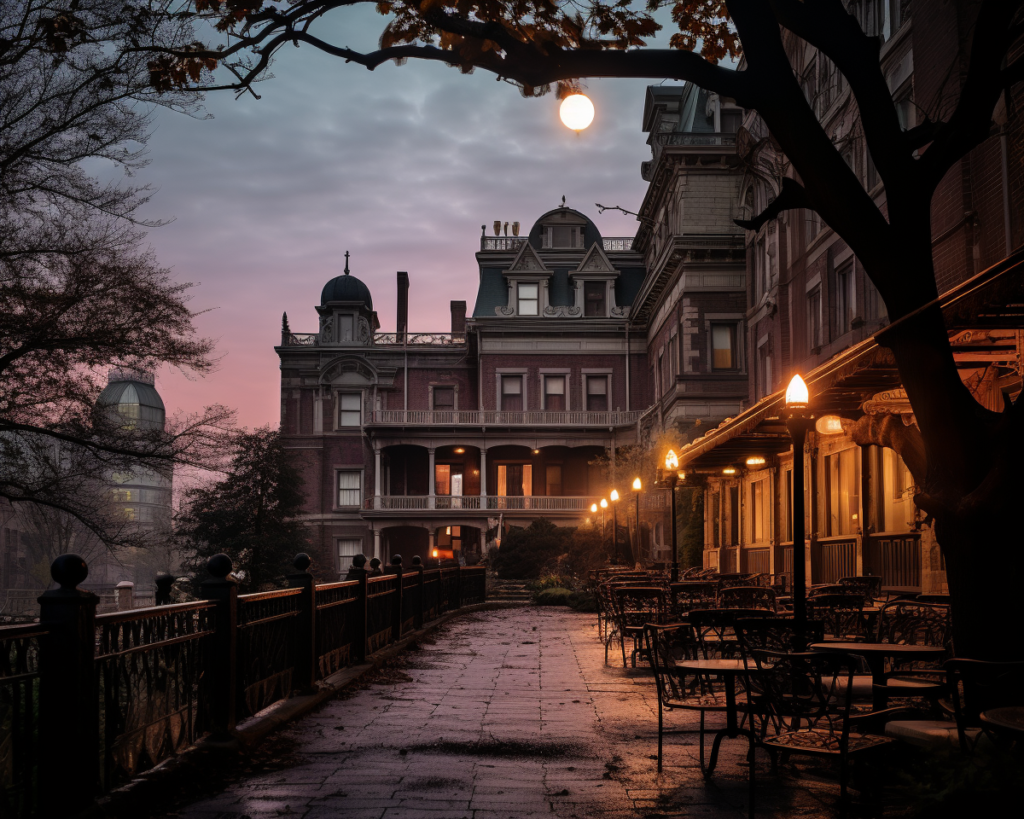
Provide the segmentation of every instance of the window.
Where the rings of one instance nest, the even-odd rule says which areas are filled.
[[[712,324],[711,329],[712,355],[712,370],[717,371],[738,369],[738,365],[736,345],[736,324]]]
[[[823,344],[822,333],[822,317],[821,288],[818,284],[807,294],[807,322],[809,351],[813,353],[817,352]]]
[[[124,519],[129,521],[133,521],[137,519],[137,515],[135,507],[125,507],[123,510],[123,515]]]
[[[497,464],[498,496],[506,497],[532,496],[532,464]]]
[[[828,536],[855,534],[859,528],[860,494],[860,466],[859,447],[853,447],[831,455],[827,456],[826,488],[829,509]]]
[[[130,490],[114,490],[113,493],[115,502],[131,502],[133,499],[133,492]],[[140,500],[137,496],[134,500]]]
[[[339,564],[340,570],[345,570],[352,565],[352,560],[356,555],[361,554],[362,546],[362,541],[359,539],[342,539],[337,541]]]
[[[854,316],[855,301],[854,288],[855,283],[853,263],[851,259],[836,269],[837,299],[836,303],[837,315],[837,335],[843,335],[851,329]]]
[[[755,290],[754,294],[755,298],[755,302],[760,302],[761,298],[768,292],[768,263],[764,236],[755,243],[755,258],[754,263],[755,275],[754,284]]]
[[[435,495],[451,495],[451,477],[452,467],[448,464],[435,464]]]
[[[361,473],[358,471],[343,471],[338,473],[338,507],[358,507],[360,504],[360,493]]]
[[[899,123],[901,127],[904,131],[909,130],[915,126],[916,122],[916,110],[913,97],[913,89],[909,82],[904,84],[904,88],[897,92],[894,102]]]
[[[772,373],[771,356],[769,350],[769,346],[767,341],[758,347],[757,354],[756,391],[758,399],[764,398],[772,392]]]
[[[339,341],[352,341],[354,337],[354,317],[349,314],[343,314],[338,316],[338,323]]]
[[[433,409],[439,411],[454,410],[455,406],[455,391],[453,387],[433,387]]]
[[[501,377],[501,405],[500,409],[503,411],[521,411],[524,409],[523,404],[523,380],[521,375],[505,375]]]
[[[912,498],[914,492],[913,479],[901,457],[893,449],[885,448],[882,450],[883,516],[882,526],[884,531],[893,533],[911,531],[914,519],[914,509]]]
[[[670,361],[669,365],[670,375],[674,380],[679,374],[679,339],[678,335],[671,335],[669,345],[669,353]]]
[[[751,543],[759,543],[768,539],[769,525],[768,506],[766,502],[767,493],[765,489],[767,480],[761,479],[751,483],[750,487],[751,503]]]
[[[564,375],[552,376],[544,376],[544,409],[553,412],[562,412],[566,411],[566,380]]]
[[[602,281],[584,281],[584,315],[592,317],[605,317],[607,314],[605,304],[607,288],[606,282]]]
[[[807,241],[810,242],[821,232],[821,218],[814,210],[806,209],[804,211],[806,218]]]
[[[547,226],[545,229],[545,242],[544,247],[549,248],[580,248],[583,246],[582,235],[582,228],[577,226]]]
[[[602,375],[600,376],[586,376],[586,407],[587,411],[608,411],[608,380],[606,376]]]
[[[546,495],[550,497],[556,497],[561,496],[563,492],[562,485],[562,466],[548,464],[545,469],[546,477]]]
[[[658,365],[662,394],[669,392],[669,380],[667,370],[667,366],[663,347],[660,351],[658,357]]]
[[[518,315],[523,316],[535,316],[539,315],[539,285],[535,283],[520,283],[518,286]]]
[[[338,397],[339,401],[338,424],[339,428],[344,427],[356,427],[360,426],[361,420],[361,394],[353,393],[348,394],[340,394]]]
[[[883,318],[886,314],[886,310],[883,302],[877,289],[871,281],[865,276],[864,286],[865,288],[865,317],[867,320],[876,321]]]

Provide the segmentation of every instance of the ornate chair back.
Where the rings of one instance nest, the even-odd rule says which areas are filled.
[[[823,621],[827,638],[841,639],[862,638],[865,634],[865,626],[862,616],[864,601],[863,595],[857,592],[841,594],[831,593],[813,595],[807,599],[807,615],[812,619]]]
[[[666,618],[665,590],[661,587],[624,585],[614,587],[612,591],[614,598],[616,611],[622,632],[631,627],[641,627],[648,623],[664,623]]]
[[[734,624],[738,618],[764,616],[764,610],[754,609],[727,609],[715,608],[691,610],[688,619],[692,627],[702,655],[706,659],[732,658],[740,655],[739,642],[734,630]]]
[[[697,646],[692,629],[688,624],[682,623],[663,625],[650,623],[644,626],[644,638],[656,682],[659,699],[663,705],[670,706],[686,699],[687,695],[683,676],[676,671],[676,660],[693,659],[697,657]]]
[[[971,747],[964,729],[980,726],[980,713],[993,708],[1024,704],[1024,661],[1006,662],[992,662],[958,658],[947,660],[945,666],[961,747],[965,751],[970,751]]]
[[[751,585],[750,580],[757,575],[754,573],[731,573],[719,575],[719,588],[722,589],[734,586],[742,586]]]
[[[762,609],[773,612],[777,610],[776,593],[774,589],[757,586],[732,586],[734,587],[723,588],[719,594],[718,604],[720,608],[731,608]]]
[[[888,603],[879,611],[877,629],[877,641],[896,644],[950,647],[952,635],[950,611],[948,606],[922,602],[902,600]]]
[[[734,630],[739,640],[741,648],[746,657],[751,657],[754,650],[785,652],[805,652],[810,644],[824,640],[824,625],[821,621],[809,620],[800,625],[793,617],[778,616],[757,616],[737,619],[734,624]]]
[[[863,593],[866,601],[879,597],[881,594],[881,577],[875,576],[857,576],[841,578],[838,585],[846,587],[856,588]]]

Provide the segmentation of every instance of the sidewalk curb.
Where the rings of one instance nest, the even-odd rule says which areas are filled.
[[[169,758],[150,770],[141,774],[125,785],[98,799],[95,807],[78,815],[77,819],[97,819],[107,815],[106,807],[123,802],[144,799],[146,790],[156,786],[194,752],[198,750],[233,753],[254,748],[268,736],[291,721],[307,714],[356,682],[366,674],[378,668],[403,653],[411,643],[426,638],[442,626],[464,614],[519,608],[532,604],[517,602],[486,602],[467,606],[445,614],[372,655],[366,662],[344,669],[317,683],[318,690],[313,693],[297,695],[269,707],[263,714],[252,717],[236,729],[235,738],[227,741],[204,738],[178,755]]]

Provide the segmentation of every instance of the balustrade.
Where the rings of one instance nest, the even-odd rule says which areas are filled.
[[[374,410],[368,420],[368,424],[414,426],[419,425],[464,426],[512,426],[605,427],[633,425],[641,415],[640,411],[575,411],[559,412],[537,411],[455,410]]]
[[[364,498],[364,509],[390,511],[469,511],[492,510],[547,511],[587,511],[593,503],[599,502],[600,498],[595,496],[462,496],[440,495],[408,496],[381,495]]]
[[[108,792],[137,774],[186,749],[204,734],[218,731],[308,687],[310,674],[321,680],[448,612],[487,599],[484,567],[456,567],[427,570],[417,562],[405,573],[398,557],[390,575],[368,578],[364,560],[353,564],[348,581],[316,585],[308,573],[309,557],[299,554],[289,580],[294,587],[239,596],[227,556],[211,557],[208,568],[213,579],[202,586],[212,599],[94,616],[98,597],[75,588],[86,576],[85,562],[71,555],[58,558],[51,572],[62,589],[43,594],[42,624],[0,627],[0,815],[20,818],[73,816],[89,808],[97,791]],[[58,789],[39,775],[44,754],[48,766],[74,763],[72,768],[61,768],[62,784]]]

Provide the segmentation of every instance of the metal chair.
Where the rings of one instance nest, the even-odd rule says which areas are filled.
[[[877,641],[904,645],[921,645],[943,647],[950,653],[952,637],[952,627],[949,606],[912,601],[894,601],[883,606],[879,614],[876,637]],[[885,690],[888,697],[925,697],[933,703],[948,690],[941,660],[894,663],[886,676]]]
[[[666,617],[666,592],[662,587],[640,586],[619,586],[612,589],[615,616],[622,654],[624,668],[626,664],[625,641],[627,637],[632,639],[633,645],[630,657],[630,663],[635,669],[637,656],[646,654],[643,643],[643,627],[649,623],[664,624]],[[607,662],[607,643],[606,645],[606,664]]]
[[[720,608],[764,609],[775,613],[777,607],[775,590],[761,586],[734,586],[721,589],[719,595],[718,604]]]
[[[951,696],[960,747],[966,753],[974,750],[980,731],[971,736],[975,729],[982,725],[980,718],[981,713],[994,708],[1024,704],[1024,661],[1004,662],[994,662],[957,658],[948,660],[945,665],[948,675],[948,686]]]
[[[734,629],[734,624],[740,619],[766,615],[764,609],[727,609],[716,608],[690,611],[688,620],[693,628],[703,659],[730,659],[739,657],[741,653],[739,642]]]
[[[644,638],[656,681],[659,705],[658,710],[658,739],[657,770],[662,771],[663,749],[663,736],[667,733],[684,733],[684,730],[664,731],[664,715],[667,710],[700,711],[699,739],[700,747],[699,758],[702,771],[706,771],[704,744],[706,712],[726,712],[726,699],[723,686],[708,675],[684,674],[676,665],[677,660],[697,658],[697,646],[692,628],[688,624],[648,625],[644,628]]]
[[[865,598],[858,591],[843,593],[826,593],[809,596],[806,602],[808,618],[822,621],[825,626],[825,631],[827,639],[844,640],[864,640],[866,628],[862,615]]]
[[[863,593],[866,601],[877,599],[881,594],[881,577],[867,575],[869,576],[858,576],[841,578],[838,585],[845,587],[855,588]]]
[[[790,753],[837,759],[840,765],[840,790],[843,801],[847,796],[848,762],[851,757],[874,753],[892,743],[891,739],[855,731],[861,719],[879,718],[879,713],[858,715],[851,714],[852,680],[856,659],[845,655],[820,652],[786,652],[774,650],[752,649],[751,654],[758,669],[745,677],[749,697],[764,703],[778,732],[762,740],[764,747]],[[751,817],[754,809],[754,769],[751,765]]]

